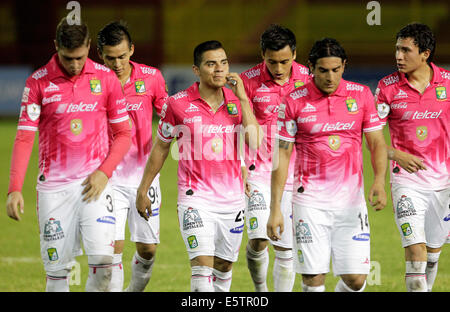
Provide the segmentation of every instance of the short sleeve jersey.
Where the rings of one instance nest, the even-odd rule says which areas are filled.
[[[71,78],[63,71],[55,54],[47,64],[33,73],[27,80],[22,99],[18,126],[18,130],[39,131],[39,172],[37,190],[55,190],[85,178],[99,167],[107,156],[109,151],[108,132],[108,125],[112,123],[118,123],[128,120],[128,116],[125,106],[125,100],[120,83],[114,73],[104,66],[87,59],[83,70],[77,77]]]
[[[132,145],[122,161],[117,167],[113,174],[111,181],[116,185],[135,187],[139,185],[141,179],[145,168],[146,163],[152,147],[153,142],[152,137],[152,127],[153,107],[158,115],[159,115],[164,104],[167,99],[166,85],[163,77],[160,71],[156,68],[134,62],[130,62],[132,66],[132,71],[129,79],[123,87],[126,99],[126,109],[129,115],[132,134]]]
[[[254,114],[264,133],[263,141],[259,149],[255,152],[251,150],[246,146],[245,157],[246,167],[254,170],[249,170],[248,181],[254,181],[266,184],[270,182],[273,165],[272,163],[273,149],[275,142],[275,137],[277,130],[277,121],[278,113],[283,97],[295,89],[302,86],[310,80],[308,68],[293,61],[290,79],[284,85],[280,85],[274,81],[267,68],[265,62],[263,62],[244,72],[240,75],[243,80],[246,92],[253,109]],[[291,158],[288,177],[286,184],[286,190],[292,190],[293,184],[295,150]]]
[[[404,74],[398,71],[380,80],[376,94],[377,109],[380,118],[384,124],[388,123],[391,137],[391,143],[394,148],[413,155],[423,160],[427,170],[423,170],[410,174],[398,165],[395,161],[391,161],[391,182],[427,190],[439,190],[450,187],[450,141],[449,137],[450,129],[450,98],[448,94],[450,87],[450,72],[431,63],[433,74],[432,79],[422,95],[410,84]]]
[[[178,202],[186,204],[194,204],[203,209],[216,212],[231,212],[242,210],[245,205],[239,150],[240,146],[240,136],[242,117],[240,102],[230,89],[223,87],[224,102],[215,113],[206,102],[200,97],[199,88],[198,82],[187,89],[169,97],[162,110],[157,135],[163,142],[170,142],[177,137],[178,155],[174,155],[173,149],[171,155],[178,158]]]
[[[327,95],[321,92],[312,81],[300,88],[294,90],[285,98],[284,107],[279,112],[278,122],[280,139],[294,143],[297,154],[295,165],[294,187],[293,202],[304,206],[327,210],[342,209],[364,203],[364,189],[362,172],[363,168],[362,155],[362,132],[381,130],[382,126],[375,110],[374,99],[370,89],[366,86],[351,82],[342,79],[336,91],[332,95]]]

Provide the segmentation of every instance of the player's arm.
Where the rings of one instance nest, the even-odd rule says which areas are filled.
[[[170,150],[170,146],[171,142],[165,142],[157,136],[148,159],[140,184],[137,191],[136,202],[136,207],[140,216],[147,220],[152,213],[151,208],[151,202],[147,195],[147,193],[154,179],[161,169],[162,168]]]
[[[376,130],[369,132],[365,132],[365,137],[367,141],[367,145],[371,155],[371,160],[372,166],[374,173],[374,181],[370,189],[368,198],[370,203],[374,208],[375,210],[379,210],[383,209],[386,205],[387,201],[387,197],[385,189],[385,181],[388,163],[387,160],[387,147],[384,138],[382,130]]]
[[[254,115],[247,96],[242,79],[237,73],[230,73],[227,75],[228,83],[234,93],[238,98],[241,104],[242,118],[242,124],[244,128],[244,135],[245,141],[250,148],[254,150],[257,150],[261,144],[263,139],[263,132],[261,128]],[[236,81],[236,84],[234,85],[230,83],[230,79]]]
[[[8,191],[7,204],[6,202],[7,215],[14,220],[20,221],[19,210],[22,215],[24,212],[24,200],[21,192],[30,157],[32,152],[35,135],[35,131],[22,130],[18,130],[14,143],[11,162],[10,177],[10,181]]]
[[[414,173],[420,170],[427,170],[427,168],[424,164],[423,160],[413,155],[394,148],[392,146],[388,147],[388,159],[395,161],[401,167],[409,173]]]
[[[290,159],[294,143],[286,141],[281,139],[277,139],[278,149],[275,149],[273,155],[273,168],[271,178],[271,193],[270,214],[267,225],[267,235],[273,240],[281,239],[281,235],[284,230],[283,217],[281,213],[281,203],[283,192],[287,178]]]

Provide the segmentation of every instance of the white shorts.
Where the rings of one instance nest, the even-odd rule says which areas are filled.
[[[370,270],[370,229],[368,220],[367,209],[365,203],[358,206],[336,210],[324,210],[302,206],[293,203],[293,209],[294,231],[295,235],[293,252],[295,267],[297,273],[314,275],[328,273],[330,265],[330,256],[332,261],[334,275],[351,274],[368,274]]]
[[[203,210],[198,207],[191,207],[185,204],[179,204],[177,211],[178,215],[180,231],[190,259],[191,260],[199,256],[214,256],[232,262],[237,261],[243,233],[244,225],[244,206],[239,212],[225,213],[216,213]]]
[[[249,199],[246,195],[246,206],[245,213],[248,238],[251,239],[268,239],[272,245],[278,246],[284,248],[292,248],[293,235],[292,228],[292,191],[284,191],[282,196],[281,207],[281,212],[283,216],[284,224],[284,231],[281,236],[281,239],[277,241],[272,241],[267,235],[267,224],[270,214],[270,210],[271,192],[270,185],[264,185],[260,183],[248,182],[251,195]]]
[[[71,186],[64,190],[53,192],[37,191],[37,211],[39,223],[41,256],[44,263],[44,267],[47,272],[52,272],[71,268],[75,262],[75,257],[82,254],[80,239],[87,255],[103,255],[112,256],[114,251],[115,220],[113,194],[111,186],[107,185],[100,197],[97,201],[88,203],[82,201],[82,191],[84,187],[80,184]]]
[[[426,246],[433,248],[440,248],[446,242],[450,227],[449,208],[449,203],[450,189],[446,189],[439,191],[419,190],[396,184],[391,185],[393,205],[395,211],[395,220],[401,236],[402,242],[402,246],[405,247],[419,243],[426,243]]]
[[[136,242],[148,244],[160,244],[160,223],[159,218],[161,203],[161,193],[159,179],[155,177],[155,179],[150,187],[148,194],[151,204],[152,214],[147,221],[139,215],[136,206],[136,200],[137,188],[135,187],[113,186],[116,211],[116,240],[125,240],[125,230],[127,219],[130,232],[130,239],[132,242]]]

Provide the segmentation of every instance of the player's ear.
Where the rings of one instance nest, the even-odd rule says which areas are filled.
[[[130,58],[134,53],[134,44],[131,44],[130,51]]]
[[[345,71],[347,63],[347,60],[346,59],[342,61],[342,65],[343,69],[341,70]]]
[[[296,48],[293,52],[293,60],[297,59],[296,58]]]
[[[198,76],[200,75],[199,69],[200,68],[195,65],[192,65],[192,69],[195,75]]]
[[[58,51],[58,45],[56,40],[54,40],[55,50]]]
[[[428,49],[426,50],[421,53],[422,55],[423,61],[425,61],[426,62],[430,56],[431,55],[431,51]]]
[[[97,48],[97,52],[100,59],[104,61],[102,54],[102,53],[99,48]]]
[[[87,42],[87,46],[88,50],[90,49],[91,39],[89,38]]]

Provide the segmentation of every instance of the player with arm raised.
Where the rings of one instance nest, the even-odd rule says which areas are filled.
[[[169,153],[171,142],[176,136],[179,154],[178,173],[178,215],[181,234],[189,255],[191,270],[191,291],[229,291],[232,277],[232,263],[237,261],[244,225],[245,196],[242,182],[239,138],[243,126],[245,130],[244,137],[253,150],[258,147],[262,139],[261,130],[251,110],[242,81],[238,74],[229,72],[228,57],[219,41],[206,41],[195,47],[193,71],[200,81],[170,97],[163,108],[157,134],[157,139],[149,157],[141,183],[138,189],[136,206],[142,217],[146,219],[152,214],[151,203],[147,195],[148,188],[160,170]],[[225,87],[227,80],[231,90]]]
[[[398,71],[380,80],[376,94],[378,114],[384,124],[389,123],[392,146],[388,148],[388,155],[391,162],[391,187],[395,218],[405,250],[406,270],[405,282],[407,291],[431,291],[436,275],[440,252],[449,232],[448,212],[450,193],[450,179],[449,108],[450,100],[447,93],[450,88],[450,72],[432,63],[435,49],[435,38],[430,28],[423,24],[414,23],[406,26],[396,34],[396,59]]]
[[[76,256],[81,254],[80,238],[88,257],[89,269],[86,291],[106,291],[110,281],[114,247],[115,220],[112,190],[108,182],[114,169],[129,149],[131,142],[128,115],[125,108],[125,101],[120,84],[113,72],[88,58],[90,43],[88,28],[84,23],[69,25],[64,17],[57,26],[55,44],[56,52],[47,64],[32,74],[27,80],[22,99],[17,133],[13,148],[7,206],[7,213],[12,219],[21,220],[18,211],[23,212],[23,198],[21,191],[36,131],[39,131],[39,174],[37,184],[37,206],[40,236],[41,254],[47,276],[46,291],[69,291],[68,276]],[[108,143],[108,126],[114,135],[112,142]]]
[[[126,99],[126,108],[130,117],[130,122],[132,134],[132,146],[113,174],[111,181],[113,187],[116,212],[116,234],[114,262],[110,291],[122,291],[124,279],[122,261],[122,257],[125,235],[125,227],[127,219],[131,235],[130,240],[136,243],[136,251],[131,262],[132,274],[130,283],[125,291],[143,291],[150,280],[157,246],[159,242],[159,214],[161,203],[161,192],[159,184],[159,174],[154,180],[148,191],[153,207],[153,214],[147,221],[140,217],[135,206],[137,188],[142,177],[147,159],[153,145],[152,136],[152,124],[153,108],[159,114],[167,97],[166,86],[164,79],[158,69],[131,61],[130,59],[134,52],[134,45],[125,24],[118,22],[112,22],[107,25],[99,32],[97,44],[99,55],[103,60],[106,66],[115,72],[122,85]]]
[[[370,268],[370,232],[363,183],[362,135],[365,135],[371,155],[374,174],[374,181],[369,192],[368,199],[376,210],[383,209],[386,203],[385,180],[387,165],[387,152],[381,125],[375,109],[373,95],[368,87],[342,79],[347,60],[345,51],[335,39],[326,38],[316,42],[310,51],[308,63],[314,78],[304,86],[296,89],[285,97],[283,109],[279,111],[279,151],[274,155],[278,158],[279,166],[272,171],[271,193],[271,211],[267,227],[268,236],[275,240],[280,240],[282,232],[292,230],[284,226],[280,205],[292,150],[296,149],[297,155],[295,167],[293,205],[294,257],[297,272],[302,274],[302,283],[303,291],[314,292],[325,291],[325,276],[329,271],[330,256],[333,263],[333,272],[341,277],[334,291],[363,291],[365,287],[365,280]]]
[[[248,174],[246,187],[249,191],[245,213],[249,240],[246,249],[247,263],[256,291],[268,291],[266,280],[269,262],[268,243],[274,246],[275,256],[273,275],[275,291],[292,291],[295,280],[295,273],[293,269],[292,244],[292,232],[288,230],[282,235],[282,239],[278,241],[273,241],[267,236],[266,227],[270,212],[270,183],[272,166],[272,157],[277,129],[277,119],[282,97],[294,89],[303,85],[309,80],[308,68],[295,62],[296,54],[296,38],[290,29],[277,25],[271,25],[261,36],[260,44],[263,62],[240,74],[256,118],[264,131],[264,141],[256,152],[246,149],[245,160]],[[283,194],[281,207],[286,228],[290,228],[292,223],[292,197],[295,150],[291,157],[288,178]]]

